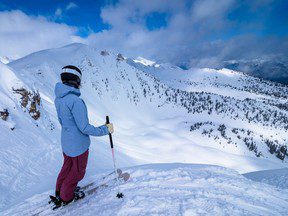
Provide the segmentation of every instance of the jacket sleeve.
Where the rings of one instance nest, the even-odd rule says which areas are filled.
[[[59,120],[60,125],[62,125],[62,122],[59,116],[59,106],[57,101],[55,100],[54,102],[57,114],[58,122]]]
[[[103,136],[109,134],[109,133],[108,129],[106,125],[103,125],[99,127],[95,127],[89,123],[86,105],[82,99],[79,99],[74,102],[72,109],[72,114],[74,118],[76,124],[79,130],[84,134],[94,136]]]

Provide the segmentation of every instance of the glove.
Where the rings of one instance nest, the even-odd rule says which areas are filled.
[[[106,124],[107,127],[110,134],[111,132],[111,135],[114,131],[114,128],[112,123]]]

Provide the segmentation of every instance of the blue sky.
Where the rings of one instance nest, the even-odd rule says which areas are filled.
[[[142,56],[160,61],[168,61],[178,65],[195,66],[216,66],[222,61],[247,58],[255,58],[282,55],[287,55],[288,45],[287,39],[288,35],[288,0],[282,0],[169,0],[120,0],[116,1],[110,0],[103,1],[97,0],[70,1],[42,0],[0,0],[0,55],[6,55],[13,58],[18,58],[38,50],[57,47],[75,42],[79,42],[105,49],[113,49],[132,57]]]
[[[59,1],[55,0],[29,0],[25,1],[21,0],[2,0],[0,4],[0,10],[20,10],[29,15],[42,15],[58,23],[65,23],[72,26],[77,26],[79,30],[78,34],[83,37],[86,37],[91,31],[98,32],[109,28],[109,24],[103,22],[100,15],[101,11],[101,8],[111,4],[117,4],[117,1],[95,0],[70,1],[70,0]],[[222,38],[228,38],[237,34],[250,33],[262,35],[287,35],[288,31],[287,24],[288,26],[288,1],[284,0],[279,0],[275,1],[271,4],[267,1],[253,1],[259,9],[251,7],[253,0],[251,1],[243,1],[240,3],[227,14],[227,19],[239,23],[231,31],[226,33]],[[149,30],[154,30],[158,28],[165,27],[169,18],[169,12],[165,13],[156,11],[146,16],[146,25]],[[61,9],[64,16],[56,18],[55,13],[57,9]],[[68,10],[64,9],[71,3],[76,6]],[[252,27],[248,26],[251,22],[255,25]],[[188,1],[187,5],[194,1]]]
[[[105,23],[101,18],[100,13],[102,8],[108,5],[112,5],[117,3],[117,1],[95,0],[74,1],[40,0],[42,1],[34,0],[27,1],[19,0],[12,1],[8,0],[3,0],[0,4],[0,10],[20,10],[24,12],[29,15],[42,15],[58,23],[65,23],[72,26],[76,26],[79,28],[77,34],[82,37],[86,37],[92,32],[90,31],[97,32],[102,31],[110,28],[109,24]],[[162,13],[154,12],[146,16],[146,25],[149,30],[154,30],[166,26],[166,21],[169,16],[169,13]],[[63,16],[59,17],[55,16],[56,9],[62,9]],[[75,6],[68,10],[66,8],[71,2]]]
[[[107,3],[107,1],[88,0],[82,1],[68,1],[46,0],[26,0],[28,1],[20,0],[2,0],[0,4],[1,6],[1,10],[20,10],[24,12],[29,15],[41,15],[45,16],[54,21],[60,23],[66,23],[66,24],[79,27],[79,35],[86,37],[89,33],[89,29],[97,32],[102,30],[108,28],[108,25],[104,24],[100,16],[101,7],[105,6]],[[55,18],[55,13],[58,8],[63,10],[63,17]],[[65,9],[69,3],[74,3],[76,6],[68,10]]]

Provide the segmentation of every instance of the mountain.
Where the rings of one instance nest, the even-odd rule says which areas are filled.
[[[282,83],[287,85],[288,83],[288,58],[286,57],[274,57],[266,58],[268,57],[264,58],[250,59],[236,60],[232,60],[223,62],[223,67],[225,67],[234,70],[242,71],[257,77],[262,77],[262,78]]]
[[[81,44],[72,44],[61,48],[40,51],[14,61],[6,65],[1,64],[0,71],[1,80],[0,97],[1,125],[0,148],[1,152],[0,161],[1,178],[0,189],[0,209],[5,209],[35,194],[44,192],[54,187],[56,176],[61,164],[62,158],[60,144],[60,129],[54,106],[54,85],[60,80],[59,75],[63,66],[70,64],[78,66],[83,71],[82,96],[87,105],[91,123],[98,125],[105,123],[105,116],[109,115],[115,126],[115,142],[117,162],[122,167],[128,167],[146,163],[170,163],[174,162],[212,164],[234,169],[241,173],[246,172],[287,167],[287,131],[288,127],[287,86],[249,76],[243,73],[226,69],[216,70],[204,68],[184,70],[168,63],[160,64],[141,58],[135,60],[114,52],[101,50]],[[101,138],[92,138],[87,178],[112,168],[110,149],[105,136]]]
[[[184,70],[171,64],[156,65],[158,64],[147,65],[139,61],[130,60],[129,63],[139,69],[154,76],[162,82],[186,96],[185,99],[181,98],[181,105],[185,107],[189,113],[193,114],[193,124],[185,122],[190,125],[190,130],[194,139],[198,137],[197,144],[201,143],[204,145],[213,142],[217,144],[226,149],[231,149],[233,153],[239,152],[238,145],[245,146],[259,158],[263,157],[268,158],[272,155],[276,156],[279,160],[284,160],[287,154],[287,113],[288,109],[287,104],[287,99],[288,89],[285,85],[268,81],[239,72],[227,69],[214,70],[209,68]],[[205,113],[207,116],[200,116]]]
[[[101,216],[114,215],[124,216],[129,215],[183,215],[187,216],[194,215],[284,215],[288,212],[287,202],[288,198],[287,191],[262,183],[254,182],[246,178],[233,170],[217,166],[194,164],[149,164],[126,169],[134,178],[124,184],[121,184],[121,192],[123,192],[125,198],[120,200],[116,198],[117,188],[115,184],[110,184],[108,187],[99,189],[97,193],[84,199],[71,204],[64,208],[54,211],[47,205],[47,196],[53,191],[48,191],[30,198],[6,211],[2,215],[38,215],[35,213],[42,212],[39,215],[97,215]],[[94,179],[99,182],[103,182],[102,176],[95,176]]]

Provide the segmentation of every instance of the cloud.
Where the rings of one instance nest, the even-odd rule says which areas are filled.
[[[92,34],[88,37],[88,42],[97,46],[107,46],[104,48],[114,48],[133,55],[145,55],[148,57],[157,58],[157,60],[170,61],[174,63],[179,63],[179,61],[187,61],[188,55],[195,52],[196,47],[198,51],[201,45],[206,49],[210,42],[207,44],[204,43],[204,38],[208,36],[207,33],[217,34],[226,26],[231,24],[224,18],[229,8],[233,6],[234,1],[230,0],[220,0],[216,1],[204,0],[194,1],[194,3],[189,5],[190,1],[173,1],[157,0],[147,4],[146,1],[139,1],[123,0],[114,5],[108,6],[102,9],[101,16],[104,22],[108,23],[112,29],[103,32]],[[166,13],[168,18],[165,27],[152,30],[150,30],[145,21],[150,14],[155,12]]]
[[[58,19],[62,19],[66,12],[73,9],[78,7],[78,5],[72,2],[69,3],[63,8],[58,7],[55,11],[54,16],[56,20]]]
[[[256,0],[252,2],[248,0],[241,1],[237,0],[180,0],[176,1],[164,0],[156,0],[147,2],[146,0],[120,0],[106,5],[101,9],[101,19],[109,27],[99,32],[91,32],[86,39],[76,37],[77,28],[63,24],[58,24],[40,16],[36,17],[29,16],[20,11],[7,12],[0,12],[1,25],[0,30],[0,55],[14,55],[21,56],[37,50],[64,45],[72,42],[79,41],[104,49],[112,49],[131,57],[136,57],[140,56],[160,62],[168,62],[187,67],[221,67],[226,61],[265,58],[279,58],[288,55],[288,40],[285,20],[286,15],[278,12],[279,8],[285,8],[285,0]],[[56,21],[62,21],[68,11],[78,7],[75,3],[71,2],[55,11]],[[278,35],[279,28],[283,33]],[[9,34],[4,31],[10,30]]]
[[[149,2],[142,0],[135,1],[129,0],[119,0],[116,4],[112,4],[102,8],[101,17],[105,23],[109,25],[111,29],[100,32],[91,34],[87,39],[88,43],[104,49],[114,49],[135,57],[140,56],[154,59],[160,61],[167,61],[176,64],[191,67],[216,67],[222,64],[222,62],[233,59],[254,58],[279,54],[287,54],[287,36],[282,37],[275,35],[260,35],[265,27],[265,22],[269,13],[264,13],[272,10],[274,1],[270,0],[262,1],[261,5],[259,0],[250,4],[250,1],[225,0],[198,0],[192,1],[181,0],[177,1],[157,0]],[[165,25],[159,27],[151,30],[147,24],[147,19],[151,14],[156,12],[161,13],[166,15]]]
[[[71,1],[68,5],[67,3],[66,10],[74,9],[72,8],[77,8],[78,7],[77,4],[76,4],[72,2]]]
[[[55,17],[62,17],[62,12],[63,12],[61,8],[57,8],[55,12]]]
[[[29,16],[21,11],[17,10],[13,11],[4,11],[0,12],[0,18],[1,22],[0,29],[0,56],[7,56],[14,59],[18,58],[39,50],[50,48],[63,46],[70,43],[83,41],[81,38],[76,36],[77,28],[69,26],[64,24],[60,24],[47,20],[47,18],[40,16]]]

